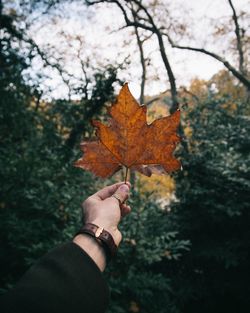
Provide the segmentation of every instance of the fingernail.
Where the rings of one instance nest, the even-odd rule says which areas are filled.
[[[120,188],[120,191],[127,193],[129,192],[129,186],[125,184],[121,185],[123,186],[120,186],[119,190]]]

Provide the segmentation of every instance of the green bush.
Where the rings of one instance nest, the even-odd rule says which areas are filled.
[[[250,214],[249,207],[250,199],[249,195],[250,185],[249,176],[250,160],[249,156],[250,144],[249,137],[250,125],[247,113],[247,104],[242,101],[236,102],[236,110],[230,110],[226,104],[229,98],[210,95],[205,103],[200,103],[186,114],[185,122],[189,124],[192,130],[192,135],[188,140],[188,151],[182,150],[183,171],[179,173],[176,179],[176,194],[179,201],[172,205],[172,221],[177,227],[181,238],[188,238],[191,242],[191,250],[176,266],[173,276],[175,283],[175,301],[178,305],[180,312],[247,312],[249,307],[249,285],[247,275],[249,264],[249,234]]]

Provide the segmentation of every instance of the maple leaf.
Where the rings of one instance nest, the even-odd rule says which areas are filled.
[[[147,107],[139,105],[130,92],[126,83],[122,88],[116,101],[112,106],[108,108],[108,112],[111,117],[108,126],[99,121],[92,121],[93,126],[96,128],[96,133],[97,137],[96,141],[86,141],[81,144],[81,148],[84,154],[82,158],[75,162],[75,166],[91,171],[96,175],[104,178],[112,175],[123,166],[140,172],[145,175],[149,176],[153,173],[159,174],[164,173],[168,173],[177,170],[181,167],[180,163],[173,155],[176,145],[180,141],[180,137],[176,134],[180,121],[180,111],[178,110],[169,116],[157,119],[148,126],[146,118]]]

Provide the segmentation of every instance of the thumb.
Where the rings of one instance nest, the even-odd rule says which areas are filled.
[[[126,184],[122,184],[116,191],[113,195],[113,198],[116,198],[118,201],[120,205],[128,198],[129,194],[130,186]]]

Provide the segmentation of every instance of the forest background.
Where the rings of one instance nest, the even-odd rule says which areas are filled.
[[[0,1],[1,42],[0,47],[0,282],[0,293],[7,292],[36,260],[54,246],[71,239],[80,224],[82,200],[103,186],[123,179],[123,173],[118,173],[112,178],[104,181],[73,167],[73,163],[80,155],[79,142],[94,135],[89,121],[93,118],[105,119],[106,110],[125,81],[131,82],[131,89],[140,103],[148,106],[148,122],[181,108],[182,116],[180,132],[183,139],[175,154],[182,162],[183,170],[172,175],[147,177],[131,173],[133,188],[129,202],[134,210],[122,223],[123,242],[118,255],[105,273],[111,289],[110,313],[137,312],[153,313],[248,312],[250,303],[249,272],[250,235],[249,190],[250,143],[249,134],[249,93],[250,89],[249,66],[249,12],[246,1],[199,1],[198,9],[209,3],[214,10],[209,16],[204,10],[195,10],[191,1],[145,0],[101,0],[97,1],[71,0]]]

